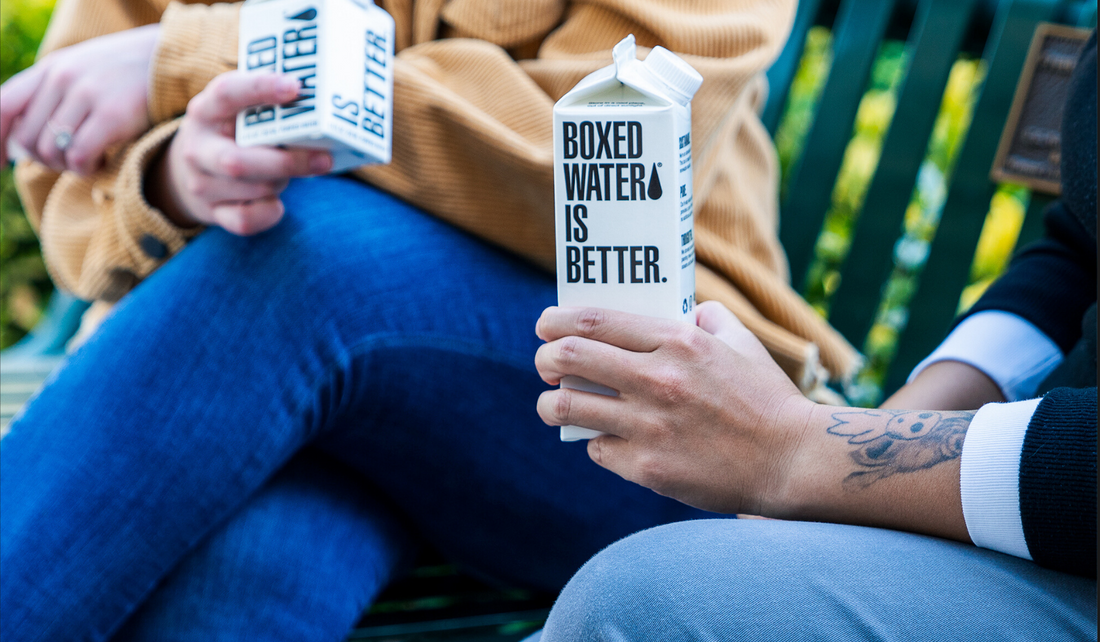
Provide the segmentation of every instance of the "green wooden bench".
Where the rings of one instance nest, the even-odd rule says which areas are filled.
[[[876,53],[884,39],[903,40],[909,50],[908,67],[898,89],[897,110],[883,144],[881,160],[870,182],[829,319],[854,345],[862,346],[878,309],[884,283],[892,269],[892,252],[921,165],[952,64],[963,51],[982,58],[987,73],[974,109],[973,122],[960,152],[934,241],[886,382],[886,392],[898,388],[911,368],[941,340],[952,322],[994,189],[988,174],[1033,32],[1041,20],[1095,27],[1096,0],[802,0],[790,41],[768,74],[772,90],[762,118],[772,133],[776,132],[809,30],[816,25],[831,28],[833,62],[800,158],[787,179],[787,197],[782,201],[780,236],[788,252],[795,288],[802,288]],[[544,620],[552,597],[491,587],[466,576],[430,554],[413,573],[388,588],[349,638],[355,640],[519,640]],[[0,354],[0,431],[55,366],[86,305],[63,295],[56,295],[44,320],[22,343]],[[1041,233],[1040,212],[1050,199],[1033,196],[1018,243],[1034,239]]]
[[[898,339],[896,355],[889,367],[884,387],[886,394],[898,389],[914,366],[942,340],[953,321],[994,190],[989,173],[1033,33],[1040,21],[1095,27],[1097,3],[1050,0],[839,0],[803,0],[790,43],[771,71],[773,93],[764,114],[765,123],[774,134],[806,32],[815,24],[832,25],[832,70],[822,90],[817,113],[800,157],[787,179],[786,197],[781,203],[780,237],[788,254],[795,288],[802,290],[837,177],[875,55],[884,37],[905,40],[910,62],[898,89],[897,106],[851,239],[851,250],[841,270],[840,286],[831,300],[829,321],[856,346],[863,346],[873,323],[893,261],[893,250],[924,156],[951,68],[962,52],[980,55],[986,70],[969,131],[959,153],[939,223],[916,293],[910,301],[908,322]],[[1041,235],[1041,213],[1051,199],[1033,194],[1017,245],[1025,244]]]

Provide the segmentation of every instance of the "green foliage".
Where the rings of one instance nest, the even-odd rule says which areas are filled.
[[[898,336],[908,321],[908,304],[915,292],[947,195],[951,173],[970,124],[972,110],[984,76],[982,61],[961,57],[952,68],[925,157],[894,249],[895,267],[884,288],[876,320],[862,347],[867,362],[854,381],[845,387],[845,395],[856,405],[872,406],[880,402],[886,371],[895,353]],[[847,147],[808,276],[804,297],[823,316],[828,317],[830,298],[840,285],[842,266],[848,253],[853,232],[895,110],[897,93],[909,62],[904,42],[885,41],[880,48],[873,67],[870,83],[861,101],[851,139]],[[829,72],[831,57],[831,33],[817,26],[808,33],[803,58],[790,90],[789,101],[775,139],[784,175],[796,161],[813,120],[816,103]],[[959,301],[960,311],[969,307],[1004,269],[1015,245],[1030,196],[1025,188],[1002,184],[994,197],[976,252],[969,285]]]
[[[11,168],[3,168],[0,172],[0,348],[6,347],[17,341],[36,324],[52,289],[41,256],[37,239],[24,214],[14,187]],[[5,81],[19,71],[31,65],[52,11],[54,0],[20,0],[16,2],[0,2],[0,83]]]
[[[832,58],[831,49],[832,35],[825,27],[813,27],[808,31],[801,60],[788,92],[787,103],[775,134],[774,140],[778,153],[781,175],[781,197],[786,197],[787,181],[794,163],[800,157],[805,140],[812,125],[816,105],[831,67]]]
[[[804,295],[809,303],[823,315],[827,317],[829,300],[839,285],[841,267],[850,247],[851,232],[861,210],[866,191],[878,162],[885,136],[893,117],[899,85],[908,61],[904,44],[896,41],[885,41],[881,46],[872,69],[870,84],[859,105],[852,137],[846,149],[834,188],[831,207],[826,216],[822,232],[815,248],[815,259],[811,264]]]

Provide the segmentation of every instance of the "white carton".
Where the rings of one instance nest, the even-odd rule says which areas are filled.
[[[241,7],[238,68],[249,73],[285,73],[300,79],[301,95],[289,104],[252,107],[238,114],[235,140],[242,146],[268,145],[301,147],[330,150],[334,158],[333,173],[366,164],[389,163],[391,154],[394,44],[394,22],[391,16],[368,0],[250,0]]]
[[[631,34],[613,49],[614,64],[590,74],[557,102],[554,108],[555,190],[558,301],[561,306],[596,306],[668,319],[693,321],[695,300],[690,101],[703,78],[684,61],[662,47],[654,48],[644,62],[636,59],[635,42]],[[613,395],[617,392],[576,377],[565,377],[561,386]],[[567,441],[592,438],[602,433],[575,426],[562,426],[560,439]]]

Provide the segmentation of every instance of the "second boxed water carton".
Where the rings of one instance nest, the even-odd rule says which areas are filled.
[[[368,0],[250,0],[241,7],[237,68],[248,73],[282,73],[299,79],[300,96],[285,105],[266,105],[249,108],[237,115],[236,142],[242,146],[271,145],[325,149],[333,153],[333,173],[364,165],[391,161],[394,47],[394,21],[389,14]]]
[[[703,78],[686,62],[662,47],[655,47],[643,62],[636,59],[634,36],[629,36],[613,48],[614,64],[590,74],[557,102],[554,108],[555,194],[558,302],[562,306],[593,306],[676,320],[694,321],[695,294],[692,184],[691,101]],[[565,377],[561,386],[612,395],[616,392],[577,377]],[[589,439],[602,433],[575,426],[562,426],[562,441]]]

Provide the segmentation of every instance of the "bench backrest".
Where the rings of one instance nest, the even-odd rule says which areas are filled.
[[[892,253],[928,144],[951,68],[962,51],[980,52],[987,72],[974,108],[971,126],[957,158],[941,217],[918,288],[910,303],[907,327],[899,335],[896,355],[889,369],[884,388],[887,394],[901,385],[909,371],[942,340],[952,323],[996,185],[989,180],[989,172],[1036,25],[1043,21],[1095,26],[1096,0],[802,0],[789,43],[769,74],[773,90],[763,118],[773,134],[811,26],[831,23],[833,62],[799,160],[792,166],[781,208],[780,236],[789,258],[794,287],[801,291],[822,225],[875,56],[884,37],[904,39],[910,56],[907,70],[899,85],[896,110],[884,140],[879,165],[870,182],[837,289],[830,304],[830,322],[857,347],[864,345],[894,263]],[[1050,200],[1036,195],[1031,201],[1017,245],[1041,235],[1041,211]]]

